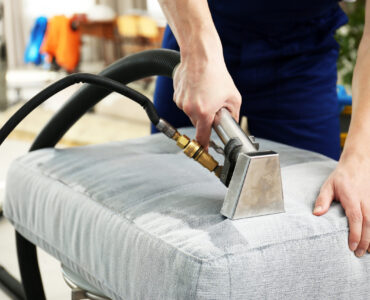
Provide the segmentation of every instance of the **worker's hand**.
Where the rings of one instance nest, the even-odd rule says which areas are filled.
[[[370,252],[370,186],[369,182],[370,166],[370,159],[365,156],[353,155],[346,159],[341,159],[335,171],[330,176],[324,184],[316,201],[314,212],[315,215],[320,216],[327,212],[332,201],[336,200],[340,202],[344,209],[348,219],[350,232],[349,235],[349,247],[351,251],[355,251],[356,256],[360,257],[364,255],[366,251]]]
[[[174,75],[174,100],[179,108],[183,110],[189,117],[191,121],[196,128],[196,139],[203,147],[207,148],[209,143],[212,126],[216,113],[223,107],[227,108],[235,120],[239,121],[239,114],[241,102],[241,96],[234,83],[226,67],[222,54],[205,59],[201,58],[196,55],[192,55],[188,58],[183,58]]]

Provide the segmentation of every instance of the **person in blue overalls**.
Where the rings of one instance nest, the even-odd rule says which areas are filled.
[[[249,129],[252,135],[321,153],[339,161],[336,169],[326,181],[316,201],[314,214],[318,216],[325,214],[333,200],[340,201],[346,213],[350,225],[349,247],[359,258],[370,250],[370,104],[370,4],[367,8],[364,34],[358,54],[353,83],[353,116],[346,144],[340,157],[338,105],[336,93],[338,46],[334,38],[335,31],[348,21],[337,0],[279,0],[159,0],[169,23],[164,36],[163,47],[181,51],[181,63],[174,75],[174,79],[158,78],[154,100],[159,114],[177,128],[193,124],[196,128],[196,138],[204,147],[208,146],[212,124],[216,113],[221,107],[226,107],[237,121],[240,114],[247,116]]]

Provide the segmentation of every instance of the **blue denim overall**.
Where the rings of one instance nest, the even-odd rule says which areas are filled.
[[[252,135],[321,153],[334,159],[339,159],[340,153],[338,103],[336,91],[337,73],[336,65],[339,49],[334,37],[335,30],[347,22],[347,17],[339,6],[337,0],[312,0],[308,1],[288,0],[208,0],[214,22],[221,39],[227,68],[242,96],[241,115],[247,116],[249,129]],[[160,115],[176,127],[190,126],[191,122],[185,114],[177,108],[173,100],[173,92],[172,79],[160,77],[157,81],[154,101]],[[165,32],[163,43],[164,48],[180,50],[171,31],[168,27]]]

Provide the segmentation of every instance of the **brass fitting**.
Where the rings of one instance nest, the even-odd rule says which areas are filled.
[[[204,150],[202,146],[194,140],[191,141],[186,135],[182,135],[171,125],[167,121],[160,119],[156,126],[157,129],[168,137],[176,141],[178,146],[183,149],[185,154],[189,157],[192,158],[198,162],[204,167],[208,169],[209,171],[214,172],[217,177],[220,177],[222,169],[222,167],[218,165],[218,163],[208,152]]]
[[[176,141],[178,145],[188,157],[192,158],[198,162],[204,167],[208,169],[209,171],[214,172],[217,177],[220,177],[221,169],[216,160],[206,151],[204,149],[199,143],[194,140],[190,140],[190,138],[185,135],[181,135],[180,133],[176,132],[172,138]]]

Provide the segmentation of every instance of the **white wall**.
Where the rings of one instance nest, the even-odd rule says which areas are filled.
[[[62,14],[69,16],[75,13],[85,13],[95,4],[95,0],[22,0],[23,4],[23,10],[25,26],[27,31],[26,34],[30,30],[35,19],[40,16],[44,16],[49,17]],[[114,9],[118,6],[119,13],[124,13],[133,8],[146,6],[141,3],[142,2],[146,3],[142,0],[104,0],[100,3],[105,3],[109,5]],[[162,25],[166,22],[163,14],[157,0],[146,0],[147,12],[152,16]]]
[[[23,0],[24,6],[24,13],[27,18],[36,18],[43,15],[47,17],[51,17],[51,16],[63,14],[69,16],[75,13],[84,13],[88,11],[88,9],[96,2],[93,0],[61,0],[63,1],[57,0]]]
[[[95,2],[94,0],[22,0],[23,2],[24,25],[26,32],[25,31],[27,38],[34,22],[37,17],[42,16],[51,17],[57,15],[65,15],[70,16],[76,13],[86,13],[89,9]]]
[[[148,14],[154,18],[160,26],[165,26],[166,23],[166,19],[158,2],[158,0],[147,0],[147,6]]]

